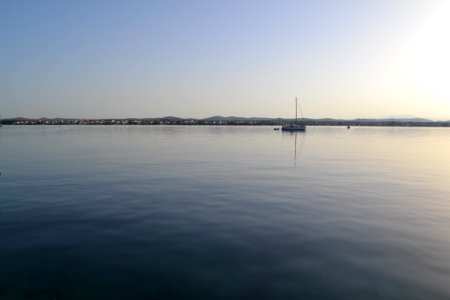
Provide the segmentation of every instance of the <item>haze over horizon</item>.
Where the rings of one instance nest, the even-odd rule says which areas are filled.
[[[417,1],[395,0],[370,3],[354,1],[249,1],[245,2],[233,1],[214,2],[202,1],[77,1],[72,3],[55,1],[4,1],[0,3],[0,112],[4,118],[13,117],[137,118],[169,116],[203,118],[219,115],[226,116],[292,118],[294,97],[298,95],[306,118],[378,118],[407,115],[436,120],[450,120],[450,90],[449,86],[450,54],[450,1]]]

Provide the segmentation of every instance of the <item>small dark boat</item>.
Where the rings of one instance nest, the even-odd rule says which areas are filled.
[[[274,128],[274,130],[279,130],[281,128]]]

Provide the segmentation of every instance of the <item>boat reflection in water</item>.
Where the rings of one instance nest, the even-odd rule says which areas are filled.
[[[297,164],[297,150],[301,151],[301,149],[303,146],[304,141],[306,136],[306,134],[295,131],[289,132],[283,133],[289,136],[289,138],[293,137],[294,139],[294,156],[293,154],[294,166],[298,165]],[[298,146],[297,147],[298,141],[299,138],[300,142]],[[297,136],[300,135],[299,137]]]

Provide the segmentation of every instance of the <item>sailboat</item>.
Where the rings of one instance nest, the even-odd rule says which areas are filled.
[[[282,131],[304,131],[306,130],[306,126],[301,109],[300,107],[300,111],[302,116],[303,124],[299,124],[298,122],[297,111],[299,107],[297,97],[295,99],[295,122],[294,124],[290,124],[283,126],[282,127]]]

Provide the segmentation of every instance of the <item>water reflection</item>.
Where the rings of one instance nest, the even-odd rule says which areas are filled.
[[[293,156],[294,166],[297,166],[297,158],[298,154],[300,155],[306,136],[306,132],[295,132],[283,131],[282,133],[283,135],[287,135],[289,138],[293,138]]]
[[[354,299],[450,299],[450,177],[450,130],[367,128],[308,127],[308,132],[277,133],[267,127],[185,127],[179,126],[73,127],[11,127],[1,132],[0,167],[8,176],[0,177],[0,299],[85,299],[87,295],[97,299],[348,299],[350,294]]]

